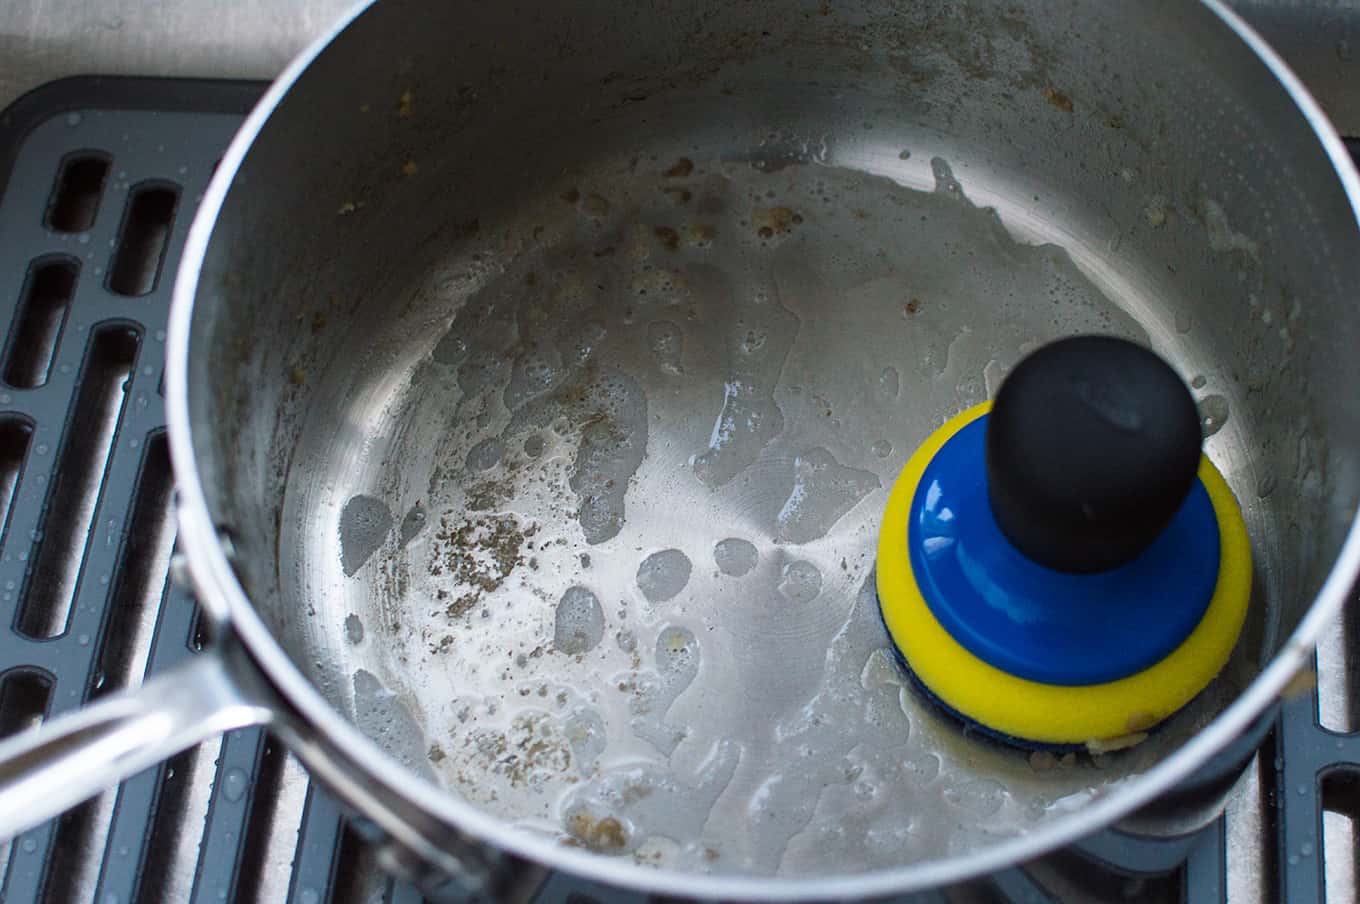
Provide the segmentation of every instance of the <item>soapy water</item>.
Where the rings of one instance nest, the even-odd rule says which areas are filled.
[[[993,211],[975,206],[944,160],[934,160],[929,191],[837,169],[763,171],[740,162],[694,162],[682,178],[622,162],[606,185],[567,185],[527,216],[537,230],[500,269],[450,262],[430,290],[448,293],[451,317],[411,379],[419,416],[393,458],[429,461],[425,472],[390,496],[356,496],[341,535],[346,572],[376,580],[402,628],[351,646],[384,658],[361,688],[369,732],[423,763],[448,788],[501,818],[568,843],[654,865],[720,873],[799,874],[856,871],[952,854],[1019,833],[1103,783],[1089,767],[1046,771],[1044,796],[1022,798],[1007,791],[1006,770],[1031,768],[1023,756],[958,746],[956,730],[918,698],[887,651],[871,578],[878,516],[905,457],[945,418],[992,395],[1001,378],[1029,349],[1072,331],[1147,335],[1088,281],[1060,248],[1015,242]],[[1248,253],[1227,225],[1216,225],[1221,245]]]
[[[882,486],[874,472],[842,466],[825,448],[811,448],[797,455],[794,461],[794,486],[776,517],[776,540],[787,543],[805,543],[825,535],[834,524],[872,491]]]

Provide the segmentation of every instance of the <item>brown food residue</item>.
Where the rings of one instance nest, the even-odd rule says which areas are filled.
[[[676,187],[667,187],[662,189],[675,204],[683,204],[689,202],[692,197],[692,193],[687,189]]]
[[[483,772],[503,777],[514,787],[537,787],[547,781],[568,778],[573,763],[567,740],[560,736],[547,713],[524,712],[515,717],[509,729],[504,732],[488,729],[474,730],[465,737],[462,747],[478,768],[475,773],[460,772],[454,777],[460,785],[478,787],[485,784]],[[521,695],[530,690],[522,687]]]
[[[1036,771],[1049,771],[1056,767],[1058,762],[1056,757],[1052,752],[1044,750],[1039,750],[1031,753],[1029,757],[1029,764],[1032,769]]]
[[[460,618],[470,612],[480,600],[481,596],[479,591],[474,591],[460,596],[447,606],[445,611],[447,616],[451,618]]]
[[[663,176],[667,178],[684,178],[689,176],[694,171],[694,162],[689,158],[685,157],[681,157],[671,166],[663,172]]]
[[[686,237],[689,242],[696,245],[705,246],[711,243],[716,237],[716,227],[706,224],[692,224],[687,227],[686,233]]]
[[[304,370],[297,367],[290,369],[289,380],[292,385],[299,386],[304,385],[306,378],[306,374]]]
[[[665,248],[670,251],[678,250],[680,238],[678,233],[674,228],[663,226],[659,226],[654,229],[654,234]]]
[[[491,515],[481,516],[473,515],[460,521],[453,521],[447,516],[441,519],[439,531],[435,534],[430,572],[434,576],[449,575],[458,585],[468,588],[446,607],[446,614],[452,618],[459,618],[468,614],[480,603],[484,594],[496,591],[516,567],[524,563],[522,552],[525,542],[537,532],[537,525],[522,527],[513,516]]]
[[[414,160],[408,160],[401,166],[401,172],[403,176],[410,177],[418,174],[419,168]]]
[[[1073,112],[1073,104],[1070,98],[1062,92],[1052,87],[1048,87],[1044,89],[1044,95],[1048,102],[1061,111],[1067,113]]]
[[[623,850],[628,845],[628,837],[621,823],[613,817],[608,817],[598,820],[593,819],[588,813],[578,812],[569,819],[568,828],[572,835],[589,848],[599,853],[615,853]]]
[[[414,97],[412,91],[408,90],[402,93],[399,99],[397,107],[397,113],[399,117],[407,118],[413,115],[413,103]]]
[[[311,324],[311,329],[314,334],[321,332],[327,324],[327,318],[325,313],[319,311],[314,313]]]
[[[920,299],[916,297],[912,297],[904,305],[905,312],[909,315],[914,315],[919,312],[921,305]]]
[[[756,208],[752,214],[752,222],[757,228],[758,234],[766,238],[771,237],[776,234],[786,234],[792,231],[793,226],[802,223],[803,218],[792,209],[786,206],[777,206],[766,208]]]
[[[446,754],[440,745],[435,744],[430,747],[427,756],[432,763],[438,763],[446,758]]]

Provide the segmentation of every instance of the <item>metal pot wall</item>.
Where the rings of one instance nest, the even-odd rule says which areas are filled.
[[[446,4],[390,0],[363,8],[289,68],[241,130],[200,207],[177,282],[166,387],[179,498],[181,564],[215,623],[213,647],[184,669],[0,745],[0,837],[8,836],[207,736],[239,725],[266,724],[362,815],[397,867],[506,893],[537,864],[657,892],[752,900],[871,897],[955,881],[1037,856],[1127,816],[1207,767],[1281,692],[1348,591],[1360,549],[1352,524],[1360,485],[1360,405],[1344,390],[1360,380],[1352,286],[1360,282],[1356,175],[1331,127],[1279,60],[1219,3],[609,3]],[[900,462],[945,416],[983,399],[1028,347],[1061,335],[1095,331],[1134,337],[1169,358],[1199,393],[1211,455],[1243,504],[1258,570],[1249,626],[1228,670],[1184,712],[1134,749],[1053,765],[960,731],[909,690],[884,651],[871,582],[876,518]]]

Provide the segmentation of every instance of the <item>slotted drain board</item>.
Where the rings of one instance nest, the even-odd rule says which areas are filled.
[[[82,78],[53,83],[20,100],[0,117],[0,315],[8,326],[0,363],[0,610],[0,736],[129,685],[194,653],[196,623],[194,602],[166,579],[175,534],[170,512],[172,486],[161,389],[167,307],[174,273],[192,214],[223,150],[264,86],[254,83]],[[342,840],[341,814],[331,799],[310,789],[302,771],[261,731],[239,731],[138,776],[77,810],[0,848],[1,899],[14,904],[35,901],[323,900],[330,897]]]

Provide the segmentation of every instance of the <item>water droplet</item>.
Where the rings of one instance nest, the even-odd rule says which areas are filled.
[[[1300,854],[1305,857],[1309,857],[1313,855],[1314,849],[1313,844],[1309,842],[1305,842],[1301,845]]]
[[[347,502],[341,512],[339,528],[342,568],[346,576],[352,576],[385,541],[392,527],[393,519],[391,512],[383,502],[370,496],[356,495]]]
[[[750,572],[756,566],[759,556],[757,548],[749,541],[739,538],[727,538],[717,543],[714,548],[714,556],[715,562],[721,573],[729,576],[740,577]]]
[[[820,593],[823,577],[814,564],[803,560],[793,560],[784,566],[778,588],[779,592],[792,602],[801,603],[811,601]]]
[[[1201,399],[1199,403],[1199,409],[1203,431],[1203,436],[1206,440],[1221,430],[1229,418],[1229,404],[1225,396],[1214,394]]]
[[[692,565],[687,556],[678,549],[667,549],[649,555],[639,566],[636,578],[638,586],[648,601],[655,603],[671,599],[681,592],[689,581]]]
[[[486,471],[496,466],[501,460],[504,449],[500,440],[494,437],[482,441],[475,445],[468,453],[466,463],[469,470],[476,471]]]
[[[88,645],[90,641],[89,635],[84,633],[81,634],[76,637],[78,645],[83,647]]]
[[[1299,862],[1299,857],[1296,855],[1290,855],[1288,858],[1288,862],[1290,866],[1297,866]]]
[[[554,647],[563,654],[574,655],[588,652],[596,647],[602,639],[604,631],[604,614],[598,599],[592,592],[582,586],[574,586],[567,589],[559,601],[555,615]]]
[[[237,802],[241,800],[245,793],[250,779],[242,769],[234,767],[229,769],[223,778],[222,792],[225,799],[231,802]]]
[[[896,368],[889,366],[882,371],[879,378],[879,391],[888,400],[896,399],[900,392],[900,375]]]
[[[309,887],[302,889],[298,898],[299,904],[319,904],[320,900],[320,895],[317,890]]]
[[[165,330],[157,330],[154,335],[155,340],[158,342],[164,342],[166,338],[166,334]]]
[[[876,441],[872,444],[871,449],[874,455],[880,458],[886,459],[892,453],[893,447],[891,443],[886,440],[881,439]]]
[[[946,801],[977,816],[990,816],[1000,810],[1004,802],[1005,790],[1001,784],[991,779],[978,779],[953,787],[946,788],[943,793]]]
[[[81,113],[72,111],[66,114],[65,119],[66,125],[72,127],[79,125],[82,121]]]
[[[647,331],[648,345],[658,366],[663,372],[673,375],[682,374],[681,360],[683,351],[683,333],[678,325],[670,321],[663,320],[651,323]]]
[[[35,840],[31,838],[25,838],[21,844],[21,850],[25,853],[33,854],[37,849],[37,844]]]
[[[878,476],[870,472],[841,465],[827,449],[811,448],[798,455],[794,463],[794,484],[776,519],[778,541],[804,544],[826,535],[839,519],[853,508],[868,494],[881,486]]]

